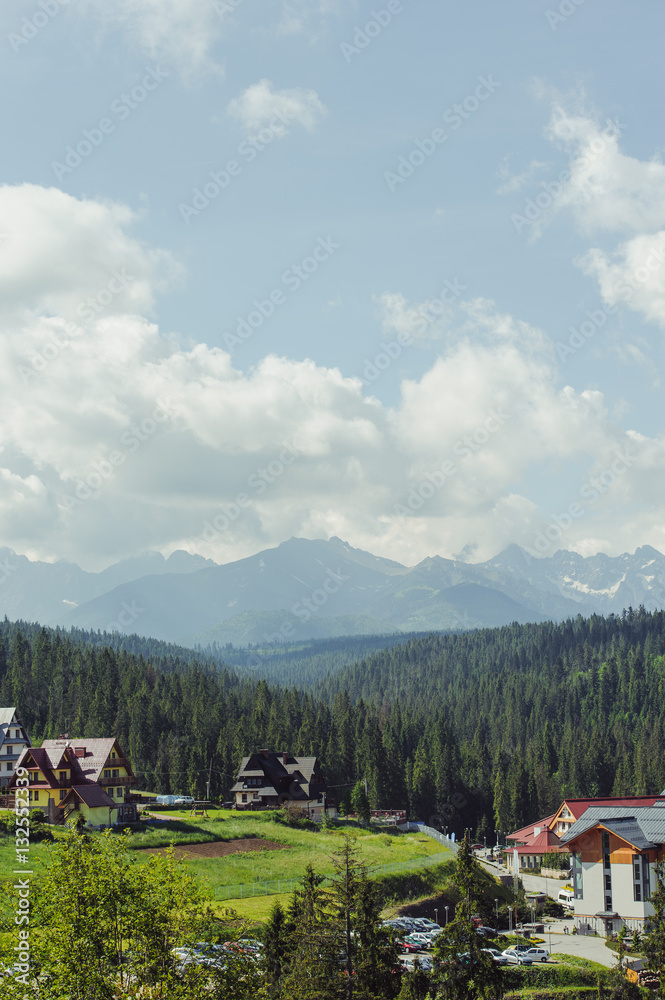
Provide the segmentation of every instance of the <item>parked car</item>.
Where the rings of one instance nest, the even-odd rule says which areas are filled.
[[[431,949],[433,946],[433,940],[429,934],[425,933],[414,932],[408,936],[408,939],[420,944],[423,949]]]
[[[549,952],[546,950],[541,948],[533,947],[522,953],[527,957],[530,957],[534,961],[546,962],[549,958]]]
[[[428,972],[432,972],[432,960],[426,956],[418,954],[419,955],[404,955],[400,957],[400,965],[405,969],[412,972],[416,966],[423,971]]]
[[[490,956],[495,963],[502,966],[508,964],[508,960],[501,952],[494,948],[483,948],[482,951]]]
[[[190,805],[194,803],[195,799],[191,796],[183,795],[179,795],[174,799],[173,805],[177,806],[186,805]]]
[[[502,954],[511,964],[526,965],[533,965],[533,959],[527,956],[523,950],[517,950],[523,948],[523,946],[514,946],[502,952]]]
[[[430,930],[441,930],[440,926],[438,923],[427,918],[417,918],[416,922],[425,929]]]
[[[173,948],[171,951],[176,963],[176,967],[181,974],[186,967],[191,965],[202,966],[206,963],[206,958],[196,950],[188,947],[182,947],[178,948]]]
[[[408,938],[399,939],[397,943],[399,949],[405,952],[420,952],[422,948],[419,942],[413,941]]]
[[[499,932],[494,928],[482,925],[475,928],[478,934],[484,937],[488,937],[495,938]]]

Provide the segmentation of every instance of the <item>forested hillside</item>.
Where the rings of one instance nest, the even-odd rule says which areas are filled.
[[[318,755],[337,798],[346,797],[357,779],[367,778],[372,806],[408,806],[412,814],[458,831],[470,825],[479,835],[512,828],[553,808],[564,795],[660,792],[665,786],[665,614],[640,611],[625,616],[501,628],[454,636],[430,636],[378,653],[321,681],[313,693],[281,688],[238,675],[211,660],[179,659],[176,650],[138,642],[135,652],[85,642],[82,637],[6,621],[0,627],[0,703],[17,706],[34,742],[67,731],[74,737],[116,735],[128,753],[144,788],[202,794],[211,760],[214,796],[226,797],[242,755],[259,746]]]

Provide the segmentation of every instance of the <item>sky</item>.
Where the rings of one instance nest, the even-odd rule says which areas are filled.
[[[656,0],[633,6],[613,0],[474,0],[463,5],[426,0],[16,0],[0,7],[0,124],[0,543],[37,560],[69,559],[95,571],[142,551],[187,549],[225,564],[294,537],[343,539],[355,546],[409,565],[434,555],[480,563],[516,542],[537,557],[562,549],[616,555],[648,543],[665,552],[664,495],[665,166],[662,159],[664,6]]]

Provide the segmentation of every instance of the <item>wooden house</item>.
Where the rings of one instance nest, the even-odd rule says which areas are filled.
[[[244,758],[231,793],[235,799],[235,808],[241,810],[274,809],[279,808],[290,802],[299,805],[312,820],[320,821],[324,815],[336,816],[336,806],[328,795],[327,788],[318,758],[292,755],[287,752],[274,752],[262,749]]]
[[[62,823],[78,814],[88,824],[96,827],[134,821],[137,817],[136,806],[132,799],[130,789],[136,782],[131,766],[115,738],[69,740],[63,738],[58,740],[45,740],[40,748],[27,747],[21,755],[16,766],[26,769],[29,775],[29,803],[31,807],[43,809],[49,822]],[[14,775],[10,788],[17,782]]]

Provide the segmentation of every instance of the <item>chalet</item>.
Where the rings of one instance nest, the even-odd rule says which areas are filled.
[[[590,806],[584,814],[562,837],[562,842],[571,852],[573,864],[573,907],[578,925],[589,927],[605,937],[617,932],[625,925],[632,930],[641,930],[655,911],[649,900],[656,887],[655,863],[665,857],[665,800],[659,795],[653,805]]]
[[[25,748],[31,744],[26,730],[20,720],[15,707],[0,708],[0,788],[5,789],[15,769],[18,759]]]
[[[243,758],[239,772],[231,792],[235,799],[235,808],[241,810],[276,809],[291,801],[302,807],[311,819],[318,821],[325,815],[336,816],[335,803],[328,797],[327,788],[317,757],[292,756],[287,752],[274,752],[263,749]]]
[[[137,782],[130,765],[115,738],[70,740],[62,737],[58,740],[45,740],[40,748],[29,747],[23,750],[17,764],[29,772],[29,801],[31,807],[43,809],[49,822],[62,823],[78,815],[90,826],[108,826],[118,823],[130,822],[136,819],[136,807],[129,790]],[[17,785],[15,774],[9,787]]]

